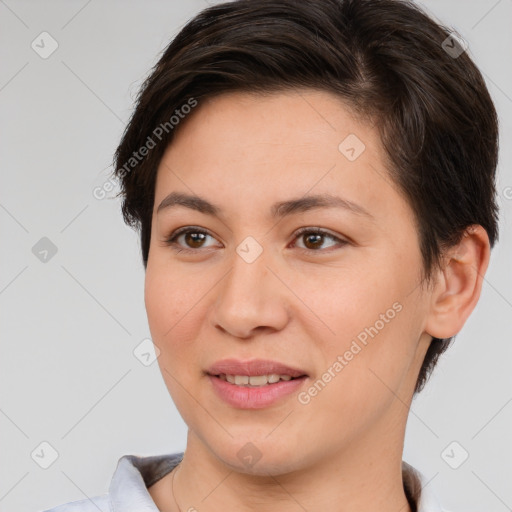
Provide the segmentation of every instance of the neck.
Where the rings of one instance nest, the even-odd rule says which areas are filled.
[[[283,474],[274,467],[263,468],[263,459],[257,463],[261,464],[259,475],[249,474],[227,464],[214,455],[194,433],[189,429],[186,451],[174,480],[175,499],[181,511],[198,510],[206,512],[220,510],[238,510],[242,512],[295,512],[301,508],[305,510],[330,510],[338,512],[372,512],[377,508],[382,512],[412,512],[403,489],[402,472],[402,457],[405,422],[392,425],[378,436],[363,433],[349,443],[347,448],[337,453],[329,453],[309,464],[304,461],[297,461],[293,469]],[[175,504],[169,510],[179,512]]]

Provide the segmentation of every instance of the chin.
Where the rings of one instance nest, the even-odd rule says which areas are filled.
[[[270,439],[268,432],[259,436],[244,436],[242,440],[232,439],[222,446],[215,444],[212,451],[217,459],[234,471],[250,475],[265,476],[274,476],[286,474],[303,468],[305,459],[297,450],[297,446],[293,441],[293,437],[286,437],[290,442],[287,446],[281,438]]]

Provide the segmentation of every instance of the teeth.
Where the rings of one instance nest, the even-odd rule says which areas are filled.
[[[235,375],[227,375],[221,374],[219,378],[233,384],[241,386],[261,386],[278,382],[279,380],[288,381],[293,378],[289,375],[283,375],[273,374],[257,376]]]
[[[237,385],[244,385],[249,384],[249,380],[250,380],[248,376],[240,376],[236,375],[238,376],[234,376],[234,383]]]

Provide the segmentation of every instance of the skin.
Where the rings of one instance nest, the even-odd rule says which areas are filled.
[[[412,210],[386,173],[386,158],[376,128],[354,117],[338,97],[324,91],[302,90],[255,96],[247,93],[230,93],[202,102],[179,127],[158,168],[150,248],[145,281],[145,302],[153,341],[160,351],[158,361],[166,386],[189,429],[183,463],[148,490],[160,511],[178,512],[171,493],[171,478],[175,472],[174,489],[179,509],[263,511],[333,510],[349,512],[410,510],[402,486],[401,463],[408,409],[420,367],[432,336],[443,338],[457,334],[478,301],[489,257],[489,242],[484,228],[473,226],[460,244],[447,251],[442,267],[434,273],[434,287],[421,286],[422,260]],[[374,323],[397,302],[402,308],[306,406],[299,402],[295,393],[264,409],[244,410],[230,406],[216,395],[205,372],[212,363],[228,357],[273,359],[304,370],[309,376],[300,391],[308,390],[349,347],[358,334]],[[339,208],[314,209],[277,220],[269,216],[273,202],[328,192],[355,202],[370,213],[370,217]],[[223,209],[219,219],[181,206],[156,213],[159,203],[172,191],[199,195]],[[210,234],[203,241],[180,236],[175,249],[164,241],[173,231],[184,226],[200,227]],[[349,161],[337,146],[350,134],[355,134],[367,147],[355,161]],[[250,264],[238,255],[235,248],[249,235],[256,239],[264,251]],[[236,453],[250,441],[262,456],[253,466],[245,465]],[[294,235],[302,227],[323,228],[347,243],[343,245],[328,236],[316,240],[310,235]],[[181,246],[197,253],[177,252]]]

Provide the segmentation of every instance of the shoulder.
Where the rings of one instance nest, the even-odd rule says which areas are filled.
[[[71,502],[59,505],[53,508],[42,511],[43,512],[112,512],[112,508],[111,508],[108,494],[104,494],[98,496],[81,500]]]
[[[152,489],[151,493],[147,489],[160,481],[181,461],[184,452],[178,453],[146,456],[136,455],[124,455],[119,459],[109,487],[108,492],[97,496],[66,503],[41,512],[114,512],[134,510],[133,505],[137,504],[138,510],[155,510],[155,505],[152,495],[156,489]]]

